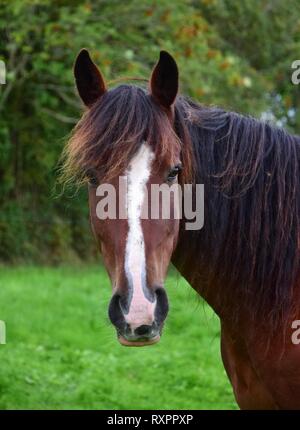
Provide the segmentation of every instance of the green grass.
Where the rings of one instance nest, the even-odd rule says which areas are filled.
[[[40,268],[34,267],[0,268],[0,319],[6,321],[7,345],[0,345],[0,409],[188,409],[236,409],[232,391],[221,362],[219,347],[219,321],[207,305],[200,301],[190,287],[172,271],[168,278],[166,285],[170,302],[170,310],[161,341],[154,346],[142,348],[127,348],[120,346],[116,339],[115,333],[108,320],[107,311],[111,290],[105,271],[102,267],[80,267]]]

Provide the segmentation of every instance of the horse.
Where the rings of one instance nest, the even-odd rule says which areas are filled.
[[[148,346],[160,341],[169,306],[164,284],[168,267],[172,263],[191,286],[212,308],[219,318],[221,327],[221,356],[238,405],[242,409],[300,409],[300,342],[292,342],[294,325],[300,318],[299,254],[300,250],[300,205],[299,178],[300,138],[290,134],[282,128],[254,118],[212,106],[207,107],[179,94],[179,72],[175,59],[165,51],[161,51],[146,88],[124,82],[109,90],[102,74],[91,58],[87,50],[83,48],[77,56],[74,66],[74,73],[77,90],[86,110],[75,127],[64,151],[63,180],[87,183],[91,226],[112,284],[112,297],[109,304],[108,314],[121,344],[127,346]],[[205,225],[198,230],[186,229],[186,216],[150,219],[141,214],[147,191],[154,184],[167,186],[191,184],[194,191],[196,184],[204,184]],[[118,192],[120,176],[127,179],[126,199],[127,217],[109,217],[101,219],[97,215],[97,206],[104,197],[96,191],[102,183]],[[170,207],[174,211],[176,199],[170,198]]]

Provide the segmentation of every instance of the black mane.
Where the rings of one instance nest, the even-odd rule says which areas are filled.
[[[187,240],[189,249],[188,255],[191,260],[191,245],[196,266],[195,277],[201,275],[203,292],[213,288],[220,297],[221,306],[229,311],[234,318],[245,306],[256,321],[269,321],[274,329],[293,313],[292,297],[299,272],[300,209],[300,192],[299,188],[300,176],[299,164],[300,156],[300,138],[291,135],[282,129],[252,118],[214,108],[200,106],[183,98],[179,98],[176,105],[176,122],[180,125],[185,124],[191,138],[196,168],[196,182],[205,184],[205,220],[203,229],[199,231],[184,233],[182,243]],[[193,235],[193,240],[187,239],[187,235]],[[236,303],[236,309],[232,308],[232,303]]]

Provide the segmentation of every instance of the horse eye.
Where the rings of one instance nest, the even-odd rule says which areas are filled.
[[[88,180],[89,185],[93,186],[97,186],[99,184],[97,176],[95,171],[94,170],[90,170],[86,172],[86,176]]]
[[[182,167],[181,165],[177,165],[175,166],[169,171],[167,179],[168,182],[171,182],[175,180],[178,174],[182,169]]]

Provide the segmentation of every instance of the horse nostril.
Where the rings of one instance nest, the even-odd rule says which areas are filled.
[[[134,331],[136,335],[141,336],[145,336],[150,334],[152,330],[152,326],[148,325],[142,325],[137,328],[136,327],[135,331]]]
[[[157,299],[157,303],[155,313],[155,319],[157,324],[159,325],[163,323],[168,313],[169,308],[167,295],[164,289],[165,288],[160,287],[155,290]]]
[[[114,325],[119,329],[124,329],[125,323],[125,321],[122,310],[121,311],[120,300],[121,300],[120,296],[116,294],[111,299],[109,306],[108,314],[111,321],[113,325]]]

